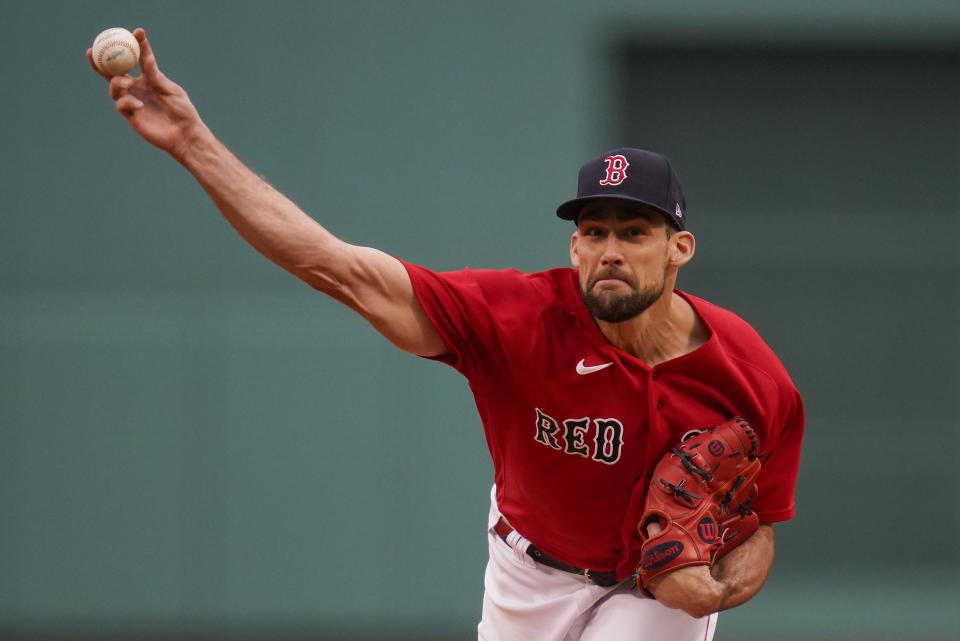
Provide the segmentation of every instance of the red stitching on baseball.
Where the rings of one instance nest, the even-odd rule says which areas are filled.
[[[101,71],[105,71],[102,66],[104,53],[107,48],[114,45],[118,45],[127,48],[136,60],[138,59],[138,55],[128,41],[122,40],[111,40],[101,45],[99,49],[97,59],[97,66]]]

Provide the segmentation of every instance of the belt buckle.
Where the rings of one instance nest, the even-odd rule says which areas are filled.
[[[587,581],[591,583],[595,583],[594,579],[590,575],[590,569],[582,569],[582,574]]]

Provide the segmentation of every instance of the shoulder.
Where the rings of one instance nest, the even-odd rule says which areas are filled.
[[[784,392],[794,392],[795,388],[786,369],[779,358],[772,349],[749,323],[733,312],[710,302],[683,292],[678,292],[687,299],[709,328],[720,349],[727,358],[739,364],[739,368],[745,370],[754,370],[756,374],[765,376]]]
[[[574,305],[574,295],[579,292],[575,271],[560,269],[531,273],[514,270],[467,269],[449,272],[436,272],[404,262],[417,300],[431,322],[441,335],[451,356],[446,360],[467,376],[475,390],[502,389],[514,370],[514,364],[527,358],[541,320],[550,311]]]
[[[558,268],[539,272],[529,273],[514,269],[466,269],[454,271],[437,272],[402,261],[415,287],[443,287],[462,296],[482,299],[494,305],[509,303],[530,307],[538,307],[560,303],[577,304],[576,272],[568,268]]]
[[[764,448],[772,452],[764,466],[766,475],[782,474],[784,479],[795,479],[805,420],[804,403],[801,395],[780,359],[752,326],[735,313],[699,298],[684,294],[713,332],[711,339],[715,344],[713,355],[724,362],[723,370],[728,392],[733,396],[737,390],[748,391],[748,396],[739,398],[738,413],[746,417],[758,431]],[[793,510],[792,506],[779,512],[764,513],[763,517],[772,521],[790,518]],[[757,509],[758,513],[768,509],[763,502]]]
[[[475,282],[480,285],[491,289],[516,290],[548,296],[560,296],[567,290],[575,277],[573,270],[568,268],[558,268],[537,272],[526,272],[511,268],[499,270],[491,269],[472,269],[468,267],[462,270],[450,272],[441,272],[441,276]]]

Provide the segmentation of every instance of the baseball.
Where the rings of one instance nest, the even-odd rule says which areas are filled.
[[[115,27],[103,31],[93,40],[92,51],[93,59],[96,66],[104,73],[111,76],[122,75],[136,67],[140,56],[140,47],[138,42],[131,32],[121,27]]]

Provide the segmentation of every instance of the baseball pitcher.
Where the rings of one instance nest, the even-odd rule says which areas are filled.
[[[399,349],[452,366],[470,382],[495,468],[488,524],[489,558],[478,638],[487,641],[710,641],[719,612],[746,602],[762,588],[774,558],[774,524],[794,516],[794,493],[804,421],[802,400],[780,361],[749,325],[731,312],[675,288],[678,271],[695,256],[682,186],[667,157],[642,149],[620,148],[598,155],[580,168],[577,197],[561,204],[556,214],[573,225],[569,247],[571,266],[537,273],[479,270],[440,273],[338,239],[244,165],[209,131],[185,91],[162,73],[143,28],[133,32],[141,48],[141,75],[108,77],[110,98],[135,132],[182,164],[206,191],[229,223],[257,250],[316,289],[351,307]]]

